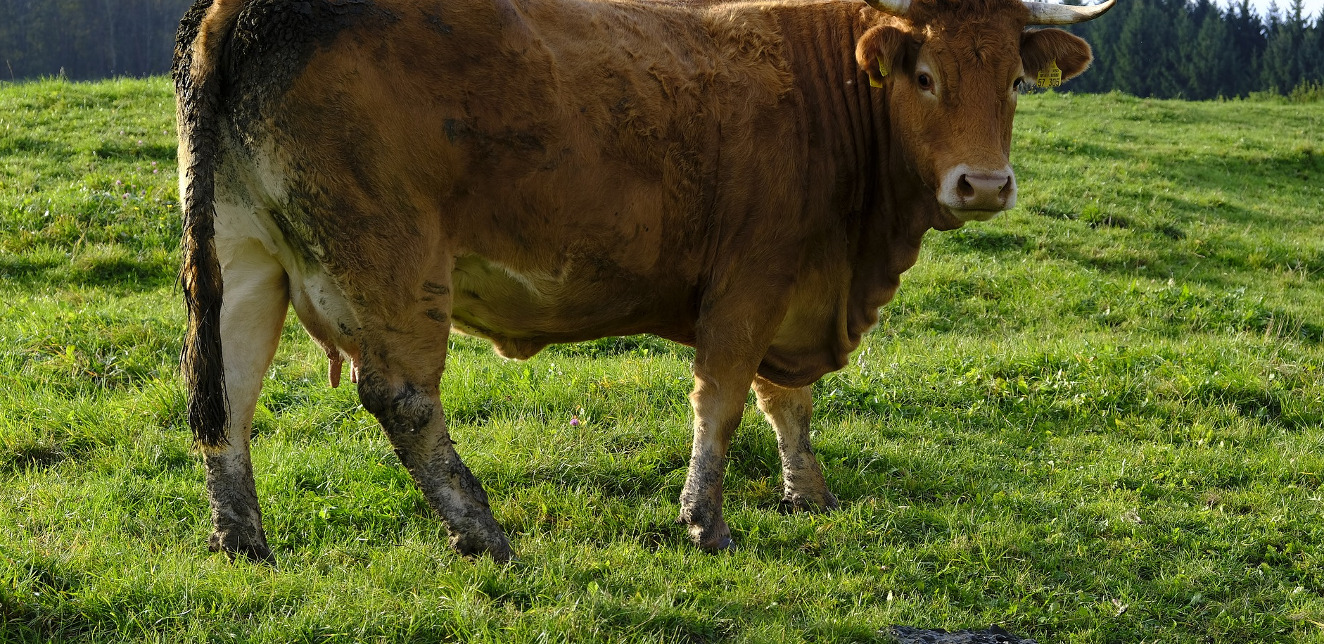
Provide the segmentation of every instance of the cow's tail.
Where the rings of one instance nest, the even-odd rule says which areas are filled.
[[[179,142],[180,194],[183,213],[182,262],[180,277],[187,314],[187,330],[181,354],[181,369],[188,391],[187,416],[197,447],[207,451],[227,444],[225,432],[228,410],[223,368],[220,320],[222,301],[222,276],[214,242],[215,230],[214,179],[217,153],[221,94],[221,58],[228,35],[245,0],[198,0],[183,18],[177,36],[173,74],[176,89]]]

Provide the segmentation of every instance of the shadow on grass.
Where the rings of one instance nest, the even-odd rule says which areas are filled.
[[[551,463],[541,466],[507,469],[503,474],[502,487],[520,488],[543,484],[572,489],[591,490],[605,498],[626,499],[638,499],[667,494],[671,487],[678,496],[679,490],[672,482],[674,472],[686,470],[687,460],[681,455],[679,445],[675,453],[664,459],[639,461],[623,459],[613,459],[608,463],[583,463],[573,466],[563,463]]]
[[[608,626],[610,632],[637,633],[645,637],[640,639],[695,644],[729,640],[738,632],[734,620],[716,616],[711,608],[701,605],[683,605],[666,608],[643,609],[604,597],[591,607],[595,622]],[[697,601],[693,604],[704,604],[709,603]]]
[[[174,145],[149,144],[139,145],[104,142],[93,150],[97,157],[105,159],[118,160],[135,160],[140,159],[167,162],[174,162],[178,147]]]
[[[19,447],[0,457],[0,472],[14,472],[32,469],[44,469],[56,465],[75,456],[69,452],[60,448],[35,444],[27,444]]]
[[[1083,157],[1093,159],[1122,159],[1135,156],[1116,146],[1106,145],[1087,138],[1048,132],[1041,132],[1026,136],[1021,142],[1019,153],[1024,154],[1033,153],[1037,155],[1045,155],[1050,151],[1057,154]]]
[[[103,255],[79,258],[71,262],[66,258],[47,254],[40,257],[0,255],[0,279],[9,285],[31,290],[42,286],[112,288],[127,292],[148,292],[172,285],[176,280],[174,262],[167,263],[158,258],[140,258],[124,255]]]
[[[164,579],[150,588],[126,588],[108,596],[98,584],[96,573],[77,570],[53,557],[29,556],[10,560],[17,583],[13,594],[0,587],[0,640],[6,644],[20,642],[134,641],[133,635],[153,641],[184,641],[189,621],[217,606],[232,608],[233,615],[253,617],[290,611],[303,602],[304,597],[276,594],[256,598],[223,596],[209,589],[189,588]],[[215,629],[231,627],[243,635],[252,628],[242,617],[235,621],[207,614]]]
[[[19,135],[12,135],[7,137],[0,137],[0,157],[7,156],[31,157],[37,156],[54,161],[66,161],[73,158],[79,152],[74,148],[57,142]]]
[[[1261,210],[1242,207],[1225,202],[1190,199],[1183,196],[1201,192],[1246,191],[1275,194],[1297,187],[1307,189],[1324,176],[1324,156],[1307,146],[1270,154],[1247,153],[1225,156],[1203,154],[1177,160],[1151,159],[1146,154],[1126,154],[1136,162],[1151,161],[1153,177],[1171,182],[1179,191],[1152,193],[1141,177],[1120,188],[1130,197],[1119,197],[1121,201],[1152,202],[1155,210],[1171,212],[1180,218],[1213,219],[1233,225],[1263,228],[1269,219]],[[1246,240],[1244,235],[1211,240],[1211,252],[1170,254],[1158,251],[1157,261],[1185,269],[1201,265],[1204,269],[1193,272],[1192,279],[1212,284],[1224,284],[1223,275],[1272,266],[1297,269],[1315,273],[1324,270],[1324,252],[1311,252],[1302,257],[1299,251],[1282,244],[1269,244],[1267,258],[1264,240]],[[1095,229],[1114,228],[1161,236],[1167,241],[1181,241],[1189,235],[1178,223],[1170,220],[1148,221],[1144,215],[1135,219],[1094,209],[1088,213],[1072,206],[1051,202],[1026,206],[1029,213],[1052,219],[1083,222]],[[1087,249],[1052,244],[1044,249],[1048,254],[1106,273],[1133,273],[1137,268],[1136,257],[1125,253],[1090,254]],[[981,252],[1004,252],[1020,245],[1010,235],[1002,238],[990,236],[953,239],[958,246]],[[1310,214],[1303,204],[1302,219]]]
[[[104,160],[143,160],[174,163],[178,149],[175,145],[102,142],[99,146],[90,149],[74,147],[55,141],[19,135],[17,136],[0,137],[0,156],[20,156],[24,157],[39,156],[48,161],[66,162],[90,151],[96,158]]]
[[[576,343],[550,345],[546,350],[549,354],[582,357],[608,357],[630,355],[675,356],[692,360],[693,349],[652,335],[641,334],[631,336],[609,337],[596,340]]]
[[[1030,240],[1026,236],[1004,232],[997,229],[969,227],[957,230],[946,234],[944,238],[946,242],[968,251],[993,254],[1016,252],[1026,252],[1032,248]]]
[[[1254,156],[1232,155],[1226,156],[1200,155],[1163,166],[1163,174],[1179,185],[1215,189],[1228,188],[1229,179],[1239,187],[1249,187],[1256,184],[1259,189],[1267,192],[1285,186],[1299,185],[1304,188],[1312,186],[1311,179],[1317,180],[1324,171],[1324,156],[1309,147],[1299,147],[1292,150]],[[1235,223],[1261,223],[1264,219],[1242,210],[1233,210],[1231,214],[1244,216]]]
[[[77,642],[94,640],[98,632],[115,632],[115,624],[109,620],[100,620],[73,605],[69,599],[77,594],[85,584],[83,576],[48,558],[35,558],[28,560],[10,560],[15,567],[14,573],[22,578],[15,581],[28,586],[37,601],[31,602],[21,600],[9,589],[0,588],[0,641],[15,643]],[[54,602],[54,608],[44,602]]]

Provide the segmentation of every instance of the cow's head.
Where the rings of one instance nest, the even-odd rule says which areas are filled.
[[[877,92],[885,92],[894,144],[908,165],[935,192],[938,202],[962,221],[986,220],[1016,204],[1016,182],[1009,160],[1013,115],[1021,88],[1040,79],[1052,85],[1082,73],[1092,60],[1091,48],[1084,40],[1059,29],[1026,30],[1026,26],[1071,24],[1092,19],[1110,9],[1114,0],[1090,8],[1015,0],[866,0],[873,8],[901,19],[881,21],[866,32],[857,44],[856,57]]]

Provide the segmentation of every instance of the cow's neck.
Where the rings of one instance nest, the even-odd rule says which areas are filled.
[[[811,184],[824,188],[830,193],[817,196],[831,202],[831,210],[843,219],[850,245],[851,280],[847,327],[852,345],[877,320],[877,308],[891,299],[899,283],[899,276],[916,262],[922,237],[930,229],[949,229],[961,225],[938,206],[933,190],[924,186],[919,176],[909,169],[894,145],[884,91],[870,87],[854,58],[855,45],[867,27],[861,19],[860,8],[847,2],[783,6],[778,13],[799,92],[804,99],[805,122],[810,129]]]

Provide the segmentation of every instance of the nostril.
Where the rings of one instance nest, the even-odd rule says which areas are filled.
[[[1017,186],[1014,175],[1009,168],[989,170],[963,164],[948,172],[943,179],[938,197],[941,204],[957,210],[994,212],[1004,210],[1014,205],[1016,201]]]
[[[967,175],[962,174],[959,178],[957,184],[957,192],[960,197],[964,199],[968,199],[974,196],[975,192],[975,188],[971,185],[967,179]]]

